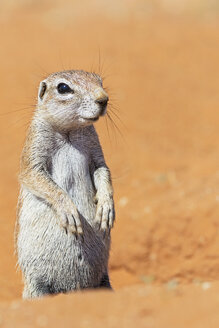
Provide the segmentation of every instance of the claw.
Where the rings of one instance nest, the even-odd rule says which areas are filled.
[[[109,215],[109,217],[108,226],[110,230],[113,226],[114,216],[114,211],[111,209],[110,208]]]
[[[76,234],[77,233],[76,229],[74,225],[69,225],[69,230],[72,234]]]
[[[102,206],[98,206],[97,209],[97,210],[95,218],[95,222],[99,223],[99,225],[98,229],[100,230],[101,226],[102,214],[102,210],[103,212]]]
[[[78,228],[77,226],[77,231],[78,235],[82,235],[83,233],[82,227],[80,225]]]
[[[79,236],[80,241],[84,242],[84,236],[85,235],[81,234]]]

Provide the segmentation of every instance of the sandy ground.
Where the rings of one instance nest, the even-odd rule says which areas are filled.
[[[0,54],[0,140],[1,144],[0,179],[0,260],[0,327],[34,327],[59,326],[72,327],[73,322],[79,327],[188,327],[211,328],[219,326],[218,304],[219,252],[219,148],[218,137],[219,116],[218,112],[219,98],[219,7],[214,1],[177,1],[140,1],[83,2],[66,0],[64,6],[62,1],[1,1],[0,26],[1,49]],[[47,73],[70,68],[81,68],[98,72],[105,77],[104,84],[108,87],[112,105],[109,112],[119,130],[109,121],[102,119],[97,126],[107,162],[112,171],[116,202],[117,222],[112,234],[112,248],[110,262],[110,274],[115,293],[91,292],[48,298],[41,301],[21,302],[22,283],[20,273],[16,271],[16,259],[14,255],[13,237],[18,189],[17,177],[19,169],[19,158],[28,124],[35,104],[38,83]]]

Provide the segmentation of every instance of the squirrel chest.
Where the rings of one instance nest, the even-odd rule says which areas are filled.
[[[84,211],[86,207],[86,203],[90,206],[93,201],[95,192],[93,183],[91,177],[90,170],[91,164],[91,160],[89,152],[85,147],[80,147],[76,144],[69,143],[65,143],[55,151],[50,160],[50,173],[54,182],[58,184],[61,188],[65,190],[77,205]]]

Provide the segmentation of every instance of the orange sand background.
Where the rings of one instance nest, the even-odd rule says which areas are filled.
[[[210,328],[219,326],[218,302],[219,278],[219,128],[219,5],[213,1],[160,0],[154,1],[87,1],[51,1],[11,0],[0,2],[0,91],[0,147],[1,151],[0,170],[0,262],[0,327],[44,327],[48,326],[83,327],[198,327]],[[111,169],[114,183],[117,219],[112,235],[112,248],[110,262],[110,275],[116,293],[98,292],[88,292],[50,298],[41,301],[21,302],[22,283],[20,273],[16,273],[13,240],[18,184],[19,158],[28,124],[35,104],[38,84],[43,77],[53,71],[78,68],[96,71],[104,76],[113,106],[109,110],[120,132],[103,118],[97,125],[107,162]]]

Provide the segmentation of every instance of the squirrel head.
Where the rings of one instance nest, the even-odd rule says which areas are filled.
[[[103,87],[102,80],[100,76],[94,73],[91,73],[80,70],[70,70],[68,71],[58,72],[50,75],[40,83],[38,95],[38,103],[37,110],[40,111],[44,118],[48,120],[53,124],[61,129],[69,129],[76,127],[91,125],[106,113],[108,100],[109,99],[107,94]]]

